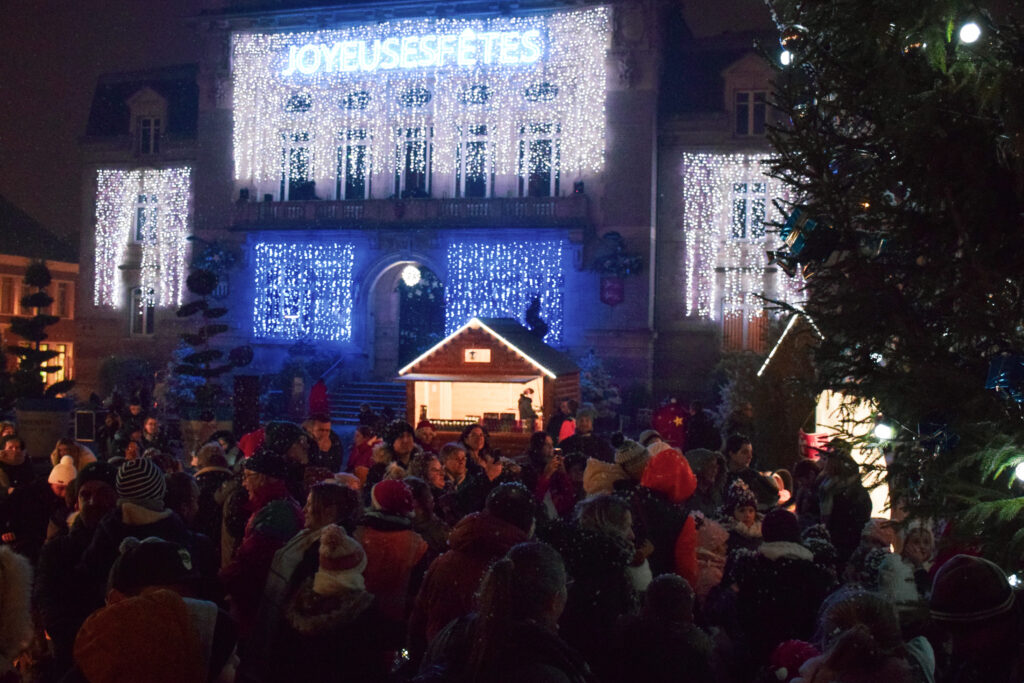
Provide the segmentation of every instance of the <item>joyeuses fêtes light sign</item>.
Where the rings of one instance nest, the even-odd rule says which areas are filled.
[[[285,66],[280,76],[289,77],[299,74],[309,76],[321,72],[372,72],[379,70],[427,68],[466,67],[493,65],[533,64],[543,56],[544,40],[540,30],[532,29],[521,31],[475,31],[469,27],[458,33],[395,36],[368,40],[344,40],[331,43],[317,42],[289,46]]]

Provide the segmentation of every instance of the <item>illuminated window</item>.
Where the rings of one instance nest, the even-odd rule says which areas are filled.
[[[433,128],[407,128],[399,130],[399,146],[398,150],[399,162],[396,167],[395,182],[395,194],[405,198],[430,197],[430,181]]]
[[[282,165],[280,188],[280,200],[285,201],[294,201],[315,199],[315,189],[311,171],[311,154],[309,146],[310,136],[307,131],[283,134]]]
[[[56,351],[59,355],[45,362],[47,366],[59,366],[60,370],[48,373],[44,372],[40,373],[47,387],[53,384],[73,377],[72,366],[73,361],[72,350],[72,344],[68,343],[42,342],[39,345],[39,351]],[[32,345],[28,342],[20,342],[19,346],[28,347]]]
[[[151,290],[148,297],[144,296],[142,288],[133,288],[131,292],[129,309],[130,321],[130,336],[152,336],[155,331],[155,308],[152,302],[153,294]]]
[[[146,155],[160,153],[161,119],[157,117],[138,117],[136,126],[138,141],[137,139],[138,153]]]
[[[766,91],[737,91],[735,102],[735,134],[739,136],[760,136],[765,134],[766,108]]]
[[[561,125],[554,123],[531,123],[520,127],[519,168],[519,195],[530,197],[558,196],[560,181]]]
[[[366,129],[349,129],[339,133],[340,144],[337,151],[337,165],[336,198],[346,200],[361,200],[369,197],[369,149]]]
[[[766,193],[767,183],[763,182],[737,182],[732,185],[732,193],[731,238],[736,239],[763,239],[765,235],[765,223],[767,197]]]
[[[458,146],[456,152],[455,197],[480,198],[490,196],[493,184],[494,174],[488,151],[487,126],[483,124],[460,127]]]

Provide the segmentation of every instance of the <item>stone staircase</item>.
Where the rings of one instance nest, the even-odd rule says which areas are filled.
[[[384,406],[390,406],[397,418],[406,419],[406,383],[392,382],[348,382],[329,392],[332,422],[337,425],[358,425],[359,406],[363,403],[368,403],[379,416]]]

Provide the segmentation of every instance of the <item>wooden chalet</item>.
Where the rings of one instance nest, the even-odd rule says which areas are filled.
[[[579,368],[567,355],[549,346],[518,322],[508,318],[474,318],[400,370],[397,379],[407,382],[408,421],[414,425],[425,415],[434,425],[443,440],[450,440],[448,432],[458,434],[467,424],[483,424],[491,434],[491,446],[524,447],[535,426],[519,420],[518,399],[527,387],[533,389],[533,406],[544,422],[554,413],[562,400],[580,399]]]

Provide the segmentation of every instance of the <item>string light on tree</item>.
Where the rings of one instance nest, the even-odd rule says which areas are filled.
[[[761,166],[768,155],[687,153],[683,155],[684,229],[686,252],[685,270],[686,290],[686,314],[712,319],[733,315],[743,315],[750,319],[760,316],[764,310],[763,296],[789,303],[799,303],[801,284],[778,269],[769,269],[766,264],[765,251],[782,246],[778,236],[766,231],[764,224],[774,200],[784,200],[789,196],[780,182],[764,175]]]
[[[263,339],[346,341],[351,340],[352,300],[352,275],[354,247],[346,243],[282,243],[260,242],[253,246],[255,281],[253,332],[255,337]]]
[[[540,299],[540,315],[550,327],[544,339],[547,343],[558,344],[562,341],[565,258],[568,253],[568,244],[560,239],[534,241],[468,242],[451,243],[447,248],[446,319],[446,334],[451,334],[472,317],[509,317],[524,322],[526,310],[536,296]]]
[[[185,291],[187,238],[191,233],[191,167],[136,170],[102,169],[97,172],[97,190],[95,206],[96,267],[93,302],[96,306],[119,307],[124,299],[124,284],[120,267],[125,261],[128,247],[134,240],[141,245],[140,287],[144,294],[139,301],[142,306],[181,306]]]
[[[393,21],[341,29],[287,33],[238,33],[233,36],[234,142],[236,180],[255,183],[280,182],[284,170],[290,179],[309,180],[332,188],[337,173],[339,142],[350,131],[361,131],[368,153],[357,174],[390,173],[409,165],[418,173],[430,167],[435,172],[454,173],[465,130],[485,131],[487,161],[472,158],[479,150],[468,152],[473,169],[485,162],[495,173],[512,174],[537,153],[537,146],[522,148],[521,137],[529,124],[557,124],[560,134],[557,164],[562,173],[597,172],[604,164],[606,55],[609,41],[609,13],[606,7],[539,16],[480,19],[433,18]]]
[[[980,38],[981,30],[978,24],[972,21],[964,24],[959,31],[959,37],[962,42],[968,44],[974,43]]]

